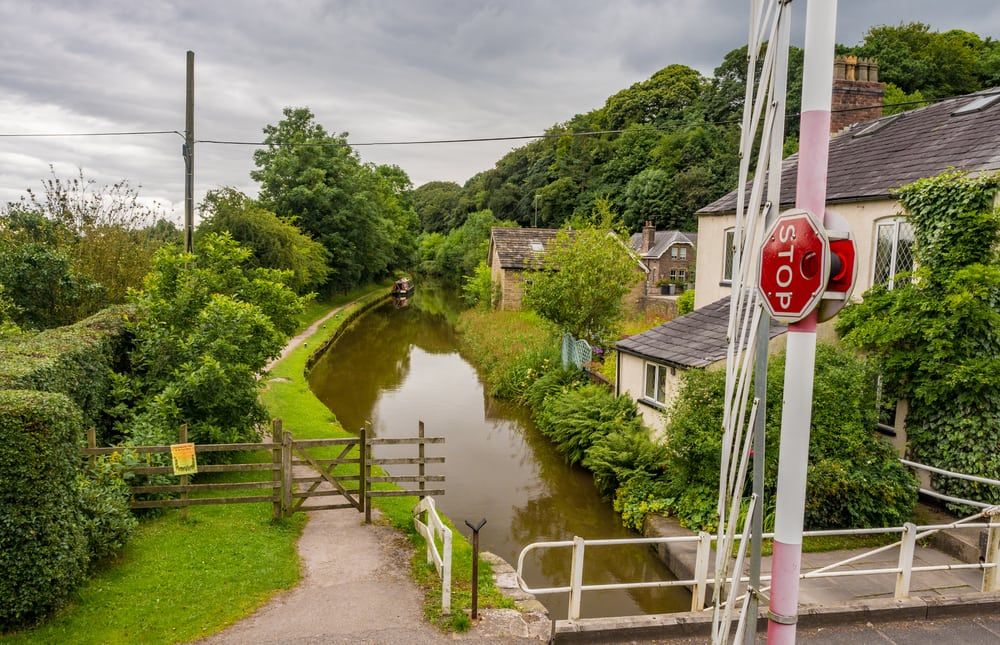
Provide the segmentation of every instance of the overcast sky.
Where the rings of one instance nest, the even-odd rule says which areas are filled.
[[[361,1],[269,0],[265,2],[208,1],[182,2],[0,0],[0,133],[183,130],[185,50],[196,51],[196,138],[260,140],[262,126],[279,121],[283,106],[309,106],[328,130],[349,132],[351,141],[456,138],[531,134],[603,104],[606,97],[672,63],[685,63],[708,75],[730,49],[745,44],[748,0],[569,0],[542,2],[459,0]],[[142,194],[176,215],[184,198],[180,137],[174,134],[142,137],[58,139],[0,139],[0,203],[18,198],[27,187],[37,187],[51,163],[60,175],[74,174],[77,169],[105,184],[124,178],[142,186]],[[840,0],[838,42],[856,44],[870,25],[922,20],[939,29],[961,28],[1000,38],[1000,4],[995,0]],[[462,181],[491,166],[514,144],[495,143],[359,148],[364,161],[399,164],[417,185],[435,179]],[[196,200],[213,187],[230,184],[253,194],[251,147],[200,145],[196,148]],[[805,1],[795,0],[794,41],[800,44]]]

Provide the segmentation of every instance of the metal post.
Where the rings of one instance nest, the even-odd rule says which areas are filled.
[[[691,612],[704,610],[706,600],[708,568],[711,557],[711,534],[701,530],[698,535],[699,539],[696,555],[696,561],[694,571],[695,586],[692,595],[692,599]]]
[[[183,490],[181,493],[181,499],[185,504],[181,509],[181,517],[184,521],[188,519],[188,510],[186,505],[189,495],[187,491]],[[188,443],[188,428],[187,424],[181,424],[179,431],[179,443]],[[179,482],[181,486],[187,486],[190,480],[188,475],[181,475],[179,478]]]
[[[982,587],[982,592],[995,592],[1000,591],[1000,572],[997,571],[1000,566],[1000,523],[995,515],[990,516],[990,527],[988,531],[987,545],[984,563],[993,565],[992,567],[984,569]]]
[[[909,593],[916,539],[916,526],[912,523],[908,522],[903,525],[904,530],[901,541],[900,550],[897,567],[899,570],[897,574],[894,595],[894,599],[899,600],[904,599],[908,597]]]
[[[467,520],[464,523],[472,530],[473,536],[472,573],[471,586],[472,590],[471,609],[471,618],[475,621],[478,617],[478,573],[479,551],[479,532],[486,523],[485,517],[476,526]]]
[[[584,555],[585,544],[583,538],[574,535],[573,541],[574,543],[572,553],[570,591],[568,613],[568,619],[571,621],[577,621],[580,617]]]
[[[767,364],[770,338],[770,315],[762,308],[755,344],[754,397],[759,401],[753,430],[752,492],[758,499],[751,520],[750,564],[746,613],[747,626],[744,632],[744,643],[751,645],[756,639],[758,614],[762,548],[766,439]],[[782,159],[786,102],[788,50],[784,44],[788,42],[791,22],[791,3],[780,7],[777,43],[783,46],[775,52],[775,60],[772,75],[772,90],[770,97],[774,104],[774,117],[770,142],[768,174],[767,206],[764,213],[765,220],[763,224],[765,231],[779,210],[781,191]]]
[[[194,51],[187,51],[186,68],[185,138],[184,148],[185,170],[185,215],[184,232],[185,252],[193,253],[194,203],[193,187],[194,167]]]
[[[775,533],[772,562],[772,584],[767,638],[769,644],[791,645],[795,642],[805,494],[815,357],[817,315],[815,311],[801,321],[790,325],[788,331],[776,503]],[[809,0],[806,14],[805,47],[796,206],[811,211],[818,217],[825,213],[832,80],[837,0]]]
[[[422,420],[418,422],[418,437],[421,441],[418,444],[418,474],[419,478],[418,487],[419,491],[424,491],[426,487],[425,480],[425,446],[422,440],[425,438],[425,428],[424,423]],[[422,500],[425,496],[421,493],[418,498]]]

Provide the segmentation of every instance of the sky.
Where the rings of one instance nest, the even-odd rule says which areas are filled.
[[[454,0],[364,1],[270,0],[266,1],[0,0],[0,133],[52,133],[184,129],[185,51],[195,51],[195,134],[198,139],[260,141],[264,125],[278,122],[285,106],[309,106],[329,132],[347,132],[352,142],[534,135],[549,126],[602,105],[607,97],[670,64],[681,62],[709,75],[728,51],[746,43],[749,0],[572,0],[526,1]],[[0,203],[15,200],[54,170],[60,176],[83,174],[103,185],[127,178],[148,202],[158,204],[175,222],[182,211],[184,167],[177,133],[137,137],[49,138],[0,138]],[[838,43],[856,44],[870,26],[920,20],[939,30],[960,28],[1000,38],[1000,4],[994,0],[840,0],[837,29]],[[357,148],[364,162],[399,164],[417,186],[431,180],[463,181],[491,166],[518,143],[489,143]],[[251,146],[196,145],[196,202],[211,188],[229,185],[256,195]],[[801,45],[805,1],[794,0],[793,43]]]

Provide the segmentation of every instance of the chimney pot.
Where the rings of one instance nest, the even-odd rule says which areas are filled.
[[[874,59],[862,58],[852,55],[838,56],[834,61],[831,124],[831,132],[835,133],[852,124],[874,120],[882,117],[882,105],[884,97],[884,85],[878,82],[878,64]]]
[[[644,225],[642,233],[642,241],[640,251],[642,254],[647,252],[655,245],[655,227],[651,220],[647,220]]]

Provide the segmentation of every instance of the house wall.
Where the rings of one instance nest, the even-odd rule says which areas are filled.
[[[690,244],[674,244],[671,248],[686,247],[688,257],[684,260],[672,258],[670,247],[659,259],[644,260],[650,271],[647,282],[650,286],[651,294],[656,288],[656,284],[661,278],[669,279],[671,269],[678,270],[683,269],[686,273],[685,281],[690,282],[696,267],[696,248]]]
[[[700,308],[730,294],[731,289],[728,283],[722,283],[725,253],[725,231],[735,226],[735,215],[701,215],[699,219],[699,247],[697,257],[695,307]],[[858,274],[853,297],[857,300],[872,284],[872,270],[875,252],[875,225],[878,220],[899,215],[903,210],[895,200],[871,201],[829,205],[827,209],[841,215],[848,221],[857,244],[858,254]]]

